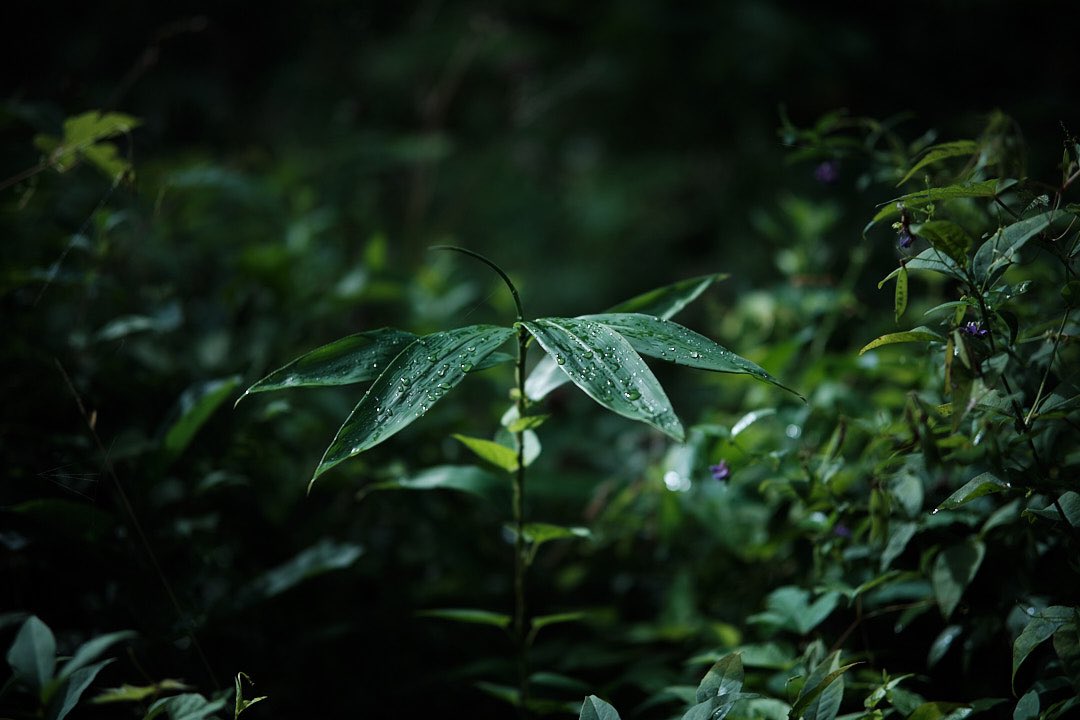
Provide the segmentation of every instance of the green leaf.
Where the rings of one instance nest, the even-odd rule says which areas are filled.
[[[622,335],[601,324],[583,318],[544,318],[523,323],[547,353],[554,358],[560,369],[583,391],[601,405],[620,415],[649,424],[681,442],[684,436],[684,431],[663,389],[649,368]]]
[[[57,677],[63,679],[71,676],[74,672],[97,659],[106,649],[115,644],[135,637],[136,633],[132,631],[119,631],[94,638],[80,646],[73,655],[61,668]]]
[[[929,247],[913,257],[906,260],[903,267],[909,270],[930,270],[946,276],[961,282],[966,282],[967,278],[962,269],[954,260],[934,247]],[[899,267],[880,281],[878,287],[882,287],[886,282],[899,274]]]
[[[160,699],[152,704],[143,720],[152,720],[164,714],[171,720],[204,720],[217,711],[225,708],[225,697],[210,701],[198,694],[190,693]]]
[[[360,497],[377,490],[421,490],[444,489],[465,492],[484,497],[488,497],[505,482],[484,470],[472,465],[465,466],[443,465],[426,469],[410,477],[370,484],[361,490]]]
[[[418,338],[411,333],[391,328],[382,328],[350,335],[322,346],[300,356],[257,382],[247,389],[237,402],[250,394],[304,386],[331,386],[351,384],[373,380],[379,376],[390,362],[409,344]]]
[[[954,509],[979,497],[992,493],[1006,492],[1011,489],[1011,484],[1001,480],[991,473],[987,472],[979,475],[966,483],[947,498],[937,507],[935,511]]]
[[[884,203],[881,209],[873,218],[867,228],[880,221],[900,216],[900,210],[899,205],[909,208],[919,208],[928,204],[950,199],[979,197],[990,198],[1003,191],[1016,182],[1011,180],[998,180],[992,179],[986,181],[956,184],[939,188],[932,188],[904,195]]]
[[[6,658],[12,669],[14,677],[30,686],[35,693],[39,693],[53,677],[55,671],[56,655],[56,644],[53,634],[47,625],[36,616],[31,616],[21,626],[7,654]]]
[[[827,699],[830,703],[824,707],[819,706],[819,711],[828,710],[834,700],[839,706],[839,697],[834,696],[837,691],[833,689],[833,683],[843,675],[849,669],[860,663],[856,662],[845,665],[824,675],[818,683],[811,685],[811,677],[805,683],[798,699],[789,712],[789,718],[795,719],[807,712],[811,704],[828,691]],[[843,691],[842,682],[838,689],[841,696]]]
[[[512,473],[518,469],[518,455],[517,450],[490,440],[466,436],[453,433],[452,437],[459,441],[480,458],[508,472]]]
[[[786,586],[777,589],[770,593],[766,600],[766,612],[749,617],[749,622],[775,625],[804,636],[826,619],[836,607],[841,597],[840,593],[833,591],[823,593],[815,602],[810,602],[811,595],[809,591],[793,586]]]
[[[897,188],[904,184],[918,171],[930,165],[949,158],[974,155],[979,149],[978,143],[970,140],[960,140],[935,145],[926,149],[919,160],[904,176],[897,184]]]
[[[540,427],[551,415],[543,414],[545,415],[528,415],[524,417],[514,419],[506,428],[512,433],[516,433]]]
[[[550,541],[571,538],[591,538],[590,529],[583,527],[567,527],[544,523],[526,523],[523,527],[523,534],[526,542],[536,545],[540,545]]]
[[[835,651],[818,663],[807,678],[791,711],[793,714],[803,699],[816,691],[818,695],[806,703],[802,712],[804,720],[835,720],[843,696],[844,684],[842,674],[838,673],[840,651]],[[825,683],[826,677],[834,677],[828,684]]]
[[[954,624],[946,627],[942,630],[931,644],[927,659],[927,667],[932,668],[945,656],[955,640],[963,633],[963,627],[959,625]]]
[[[478,609],[459,609],[446,608],[420,611],[415,614],[420,617],[443,619],[461,623],[489,625],[505,629],[510,627],[512,620],[509,615]]]
[[[341,427],[325,453],[312,479],[311,484],[322,474],[343,461],[372,447],[392,436],[417,419],[463,379],[466,373],[514,335],[514,330],[490,325],[475,325],[433,334],[417,339],[398,354],[375,381]]]
[[[739,653],[732,653],[721,659],[711,667],[702,680],[695,693],[696,704],[683,715],[683,720],[722,720],[731,710],[735,703],[747,695],[740,692],[743,684],[743,669]]]
[[[117,688],[106,689],[91,700],[91,704],[104,704],[118,702],[141,702],[149,698],[164,692],[173,692],[193,689],[192,687],[173,679],[166,679],[148,686],[134,686],[125,684]]]
[[[957,703],[941,702],[930,702],[921,704],[909,716],[907,720],[963,720],[974,712],[971,706]]]
[[[1020,666],[1037,646],[1049,638],[1058,630],[1071,621],[1075,613],[1075,608],[1063,606],[1050,606],[1033,615],[1024,629],[1013,643],[1013,653],[1011,682],[1015,692],[1015,677]]]
[[[1036,720],[1039,714],[1040,706],[1039,693],[1033,689],[1020,698],[1015,707],[1013,714],[1013,720]]]
[[[1080,610],[1075,609],[1072,619],[1060,627],[1053,635],[1053,646],[1061,662],[1064,673],[1076,690],[1080,693]]]
[[[955,609],[965,589],[977,573],[985,554],[985,546],[981,541],[971,539],[964,543],[953,546],[938,554],[935,560],[931,573],[931,580],[937,602],[944,618],[948,619]]]
[[[906,310],[908,302],[908,272],[906,267],[901,266],[896,277],[896,284],[894,294],[894,317],[896,322],[898,322]]]
[[[579,720],[620,720],[620,717],[615,708],[603,700],[593,695],[589,695],[585,699],[579,714]]]
[[[238,375],[225,378],[198,383],[185,390],[178,400],[177,419],[169,428],[164,437],[163,445],[166,458],[170,462],[179,457],[188,446],[198,431],[207,421],[217,408],[230,396],[242,380]]]
[[[669,319],[698,297],[714,283],[728,278],[727,274],[711,274],[684,280],[652,290],[611,307],[606,312],[613,313],[640,313]],[[570,380],[561,370],[553,358],[545,355],[533,369],[526,381],[525,388],[527,397],[533,400],[540,400],[552,391]]]
[[[968,255],[973,243],[971,237],[957,224],[947,221],[935,221],[924,222],[918,229],[917,235],[929,242],[932,248],[945,254],[961,268],[965,267],[968,261]]]
[[[250,678],[246,673],[240,672],[235,676],[235,691],[234,720],[240,716],[240,714],[253,705],[263,700],[267,699],[267,696],[259,696],[248,699],[243,698],[242,685],[242,679],[246,680],[249,684],[253,685]]]
[[[1060,212],[1049,211],[1017,222],[1002,228],[979,247],[972,262],[972,269],[976,281],[984,285],[998,272],[1003,270],[1014,261],[1015,254],[1032,238],[1047,229],[1051,224],[1052,220],[1064,217]]]
[[[338,543],[325,538],[314,545],[300,552],[290,560],[263,573],[242,590],[238,602],[242,605],[257,599],[265,599],[279,595],[307,580],[329,572],[348,568],[360,557],[363,551],[361,546],[351,543]]]
[[[607,313],[582,317],[584,319],[599,323],[614,330],[628,340],[632,347],[639,353],[685,366],[725,373],[747,374],[797,394],[779,382],[758,365],[735,354],[706,337],[680,325],[659,317],[632,313]]]
[[[87,159],[114,180],[130,171],[130,163],[119,157],[115,145],[101,141],[129,132],[141,124],[139,120],[129,115],[114,112],[102,113],[96,109],[65,119],[63,126],[63,136],[61,140],[45,135],[39,135],[34,138],[34,144],[48,155],[47,162],[58,172],[65,172],[75,166],[81,157]]]
[[[545,627],[553,625],[580,621],[587,617],[587,613],[580,611],[573,612],[557,613],[534,617],[530,622],[533,633]]]
[[[935,341],[942,342],[946,339],[939,334],[923,326],[921,326],[912,330],[887,334],[879,337],[867,344],[859,351],[859,356],[878,347],[893,344],[913,342],[922,342]]]
[[[62,720],[68,715],[78,702],[82,695],[103,668],[114,661],[114,659],[106,659],[95,664],[74,670],[68,679],[63,683],[58,692],[49,704],[48,720]]]

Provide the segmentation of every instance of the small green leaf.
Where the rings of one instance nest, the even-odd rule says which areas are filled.
[[[716,662],[707,672],[699,684],[695,695],[697,702],[703,702],[710,698],[736,694],[741,691],[744,675],[741,654],[736,652],[728,655]]]
[[[267,696],[259,696],[248,699],[243,698],[242,685],[242,679],[247,681],[250,685],[254,685],[249,677],[246,673],[240,672],[235,676],[235,691],[234,720],[235,720],[247,709],[251,706],[263,700],[267,699]]]
[[[684,431],[663,389],[649,368],[623,336],[606,326],[583,318],[543,318],[523,324],[549,355],[554,358],[560,369],[583,391],[601,405],[620,415],[649,424],[681,442],[684,436]]]
[[[1020,698],[1015,707],[1013,714],[1013,720],[1036,720],[1039,714],[1040,706],[1039,693],[1033,689]]]
[[[678,324],[659,317],[632,313],[608,313],[582,317],[594,321],[614,330],[626,339],[637,352],[680,365],[724,373],[747,374],[759,380],[773,384],[797,395],[794,391],[779,382],[758,365],[724,348],[710,339]]]
[[[52,680],[55,670],[56,656],[56,644],[53,634],[47,625],[36,616],[31,616],[21,626],[7,654],[6,658],[16,679],[28,684],[37,694]]]
[[[1001,480],[991,473],[985,472],[966,483],[947,498],[937,507],[936,511],[954,509],[979,497],[992,493],[1005,492],[1012,488],[1010,484]]]
[[[620,720],[620,717],[615,708],[603,700],[594,695],[590,695],[585,698],[579,714],[579,720]]]
[[[939,334],[923,326],[921,326],[912,330],[887,334],[879,337],[867,344],[859,351],[859,356],[873,349],[883,346],[893,344],[913,342],[924,342],[933,341],[942,342],[946,339]]]
[[[225,697],[210,702],[200,694],[189,693],[161,699],[152,704],[143,720],[152,720],[164,714],[171,720],[204,720],[225,707]]]
[[[948,619],[956,608],[964,591],[976,574],[985,554],[985,545],[977,540],[970,540],[964,543],[952,546],[937,555],[931,573],[931,580],[938,605],[944,618]]]
[[[555,540],[573,538],[591,538],[591,531],[586,527],[567,527],[544,523],[528,523],[523,526],[523,534],[526,541],[535,545],[540,545]]]
[[[809,678],[801,691],[798,699],[789,712],[789,718],[795,720],[808,711],[809,706],[828,691],[827,700],[829,700],[829,705],[823,708],[819,706],[820,710],[828,710],[834,701],[838,707],[840,698],[835,696],[836,692],[832,684],[847,671],[860,663],[856,662],[842,666],[823,676],[820,681],[812,685]],[[840,696],[843,691],[842,683],[839,687]]]
[[[896,277],[896,282],[894,294],[894,317],[896,322],[898,322],[906,310],[908,303],[908,272],[906,267],[901,266]]]
[[[505,614],[476,609],[456,609],[446,608],[420,611],[415,614],[420,617],[442,619],[460,623],[490,625],[504,629],[509,628],[512,622],[511,617]]]
[[[534,617],[531,621],[531,627],[534,632],[551,625],[582,621],[588,614],[579,610],[575,612],[569,612],[552,614]]]
[[[421,490],[446,489],[469,493],[483,497],[490,497],[505,481],[474,465],[463,466],[443,465],[426,469],[406,478],[369,484],[360,491],[361,497],[378,490]]]
[[[370,381],[378,377],[389,363],[409,344],[418,339],[411,333],[391,328],[383,328],[350,335],[322,346],[302,355],[255,383],[238,399],[237,403],[249,394],[305,386],[335,386]]]
[[[550,416],[546,414],[542,415],[528,415],[524,417],[514,419],[506,428],[512,433],[516,433],[540,427]]]
[[[920,705],[910,714],[907,720],[963,720],[972,714],[973,710],[972,706],[957,703],[941,702],[928,702]]]
[[[963,627],[959,625],[954,624],[946,627],[942,630],[931,644],[927,659],[927,667],[932,668],[945,656],[955,640],[963,633]]]
[[[128,133],[141,124],[139,120],[129,115],[114,112],[102,113],[96,109],[65,119],[63,126],[63,138],[59,139],[44,135],[34,137],[34,144],[48,155],[47,163],[61,174],[74,167],[80,159],[85,158],[114,180],[130,171],[130,163],[120,157],[114,144],[101,142],[115,136]]]
[[[114,661],[114,659],[107,659],[92,665],[78,668],[72,672],[49,704],[48,720],[63,720],[74,708],[85,691],[104,667]]]
[[[490,440],[466,436],[453,433],[452,437],[459,441],[480,458],[507,472],[513,472],[517,470],[518,466],[517,450]]]
[[[913,257],[906,260],[903,266],[908,270],[930,270],[961,282],[966,282],[967,278],[963,270],[952,258],[933,247],[929,247]],[[899,274],[899,267],[880,281],[878,287],[882,287],[886,282]]]
[[[465,378],[465,374],[515,334],[513,329],[488,325],[475,325],[432,334],[418,339],[401,351],[387,366],[358,403],[327,449],[311,481],[338,464],[384,441],[417,419]]]
[[[1015,692],[1015,677],[1020,666],[1037,646],[1049,638],[1058,630],[1072,620],[1076,612],[1074,608],[1063,606],[1050,606],[1033,615],[1024,629],[1013,643],[1012,684]]]
[[[904,176],[897,184],[897,188],[907,182],[918,171],[930,165],[949,158],[974,155],[980,149],[976,142],[969,140],[961,140],[938,144],[927,148],[919,160]]]
[[[179,457],[188,446],[198,431],[207,421],[215,411],[234,391],[241,381],[239,376],[229,377],[195,384],[183,392],[178,401],[176,414],[178,418],[169,428],[164,437],[163,445],[166,458],[170,462]]]

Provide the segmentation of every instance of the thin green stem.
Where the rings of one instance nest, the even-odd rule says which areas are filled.
[[[459,246],[447,245],[439,245],[428,248],[431,250],[449,250],[458,252],[474,258],[487,265],[499,275],[509,289],[513,297],[517,311],[517,318],[518,322],[524,321],[525,317],[523,308],[518,291],[506,273],[496,264],[486,257],[474,251]]]

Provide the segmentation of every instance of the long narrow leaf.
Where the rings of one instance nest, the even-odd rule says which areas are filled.
[[[678,324],[659,317],[635,313],[607,313],[584,317],[614,330],[627,339],[633,348],[640,353],[680,365],[724,373],[746,374],[799,395],[785,386],[756,364],[728,350],[706,337]]]
[[[623,336],[604,325],[582,318],[543,318],[523,324],[573,383],[601,405],[616,413],[651,425],[681,442],[685,433],[662,387],[640,356]]]
[[[464,378],[466,374],[511,337],[515,331],[509,328],[486,325],[475,325],[437,333],[417,339],[398,354],[375,381],[341,427],[325,453],[312,479],[312,483],[320,475],[348,458],[367,450],[390,437],[421,416]]]
[[[927,148],[920,159],[905,175],[897,184],[898,187],[908,181],[917,172],[923,168],[946,159],[954,157],[970,156],[978,152],[979,146],[975,141],[967,140],[962,140],[938,144]]]
[[[250,394],[278,390],[292,387],[345,385],[373,380],[381,374],[388,363],[410,343],[416,340],[416,336],[411,333],[391,328],[382,328],[347,336],[303,354],[249,387],[237,402]]]
[[[669,319],[697,298],[714,283],[728,278],[727,274],[710,274],[679,281],[669,285],[654,289],[618,304],[608,309],[607,313],[640,313]],[[539,400],[570,380],[551,357],[545,356],[535,367],[528,377],[525,386],[526,394],[530,399]]]

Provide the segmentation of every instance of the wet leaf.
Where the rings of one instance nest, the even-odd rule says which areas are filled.
[[[633,348],[640,353],[680,365],[724,373],[747,374],[798,395],[781,383],[756,364],[735,354],[706,337],[678,324],[659,317],[633,313],[606,313],[595,315],[583,316],[584,319],[599,323],[614,330],[627,339]]]
[[[796,708],[812,695],[816,693],[816,697],[808,700],[803,707],[802,713],[804,720],[835,720],[844,691],[844,680],[839,669],[839,651],[835,651],[818,663],[808,676],[791,711],[792,716],[795,716]],[[826,683],[828,677],[834,678]]]
[[[478,364],[515,334],[513,329],[488,325],[475,325],[432,334],[418,339],[401,351],[387,366],[358,403],[327,449],[311,481],[343,461],[384,441],[417,419],[454,387]]]
[[[900,216],[899,204],[909,208],[919,208],[931,203],[950,199],[979,197],[990,198],[1014,184],[1014,180],[1000,180],[992,179],[986,181],[956,184],[949,186],[929,189],[907,194],[886,202],[873,218],[867,228],[880,221]]]
[[[1001,480],[991,473],[985,472],[974,478],[953,493],[938,506],[936,510],[952,510],[979,497],[993,493],[1005,492],[1012,487],[1006,482]]]
[[[684,431],[663,389],[649,368],[625,338],[610,328],[584,318],[543,318],[523,324],[562,370],[583,391],[601,405],[620,415],[649,424],[680,442],[684,436]]]
[[[1050,606],[1040,611],[1035,613],[1013,644],[1012,675],[1012,684],[1015,691],[1015,677],[1020,666],[1026,659],[1041,643],[1050,638],[1053,634],[1072,620],[1075,616],[1075,608],[1064,606]]]
[[[859,351],[859,356],[870,350],[883,346],[893,344],[913,342],[922,342],[935,341],[942,342],[946,339],[939,334],[925,327],[919,327],[912,330],[887,334],[879,337],[867,344]]]
[[[972,262],[972,270],[976,281],[981,284],[985,284],[1014,261],[1014,255],[1032,238],[1047,229],[1053,220],[1064,217],[1060,212],[1050,211],[1014,223],[1001,229],[979,247]]]
[[[351,384],[373,380],[379,376],[390,362],[408,345],[416,340],[416,335],[389,327],[350,335],[315,349],[298,357],[249,387],[237,402],[250,394],[304,386],[330,386]]]

